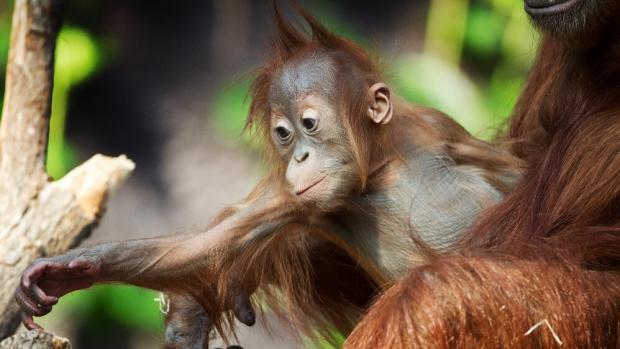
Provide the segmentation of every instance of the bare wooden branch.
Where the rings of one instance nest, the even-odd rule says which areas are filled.
[[[67,339],[54,336],[52,334],[34,330],[34,331],[25,332],[0,342],[0,349],[71,349],[71,345]]]
[[[12,25],[11,44],[7,69],[5,102],[0,127],[0,242],[0,339],[12,334],[19,324],[19,310],[13,298],[14,292],[18,285],[20,273],[36,258],[59,254],[78,243],[98,222],[104,210],[108,194],[124,181],[134,168],[134,164],[124,156],[114,158],[97,155],[73,170],[59,181],[51,182],[45,170],[45,162],[51,106],[54,49],[60,21],[59,10],[62,0],[16,0]],[[19,335],[3,341],[1,348],[69,348],[68,343],[60,345],[57,340],[49,343],[50,334],[28,332],[25,336]]]
[[[0,284],[4,292],[0,292],[0,307],[2,316],[0,320],[0,333],[7,335],[13,332],[18,322],[18,310],[13,298],[13,292],[17,287],[20,273],[35,259],[40,257],[59,254],[74,246],[90,232],[101,216],[108,193],[124,180],[134,167],[133,163],[123,156],[115,158],[96,155],[58,181],[47,184],[36,197],[29,201],[28,208],[19,221],[10,227],[0,227],[0,241],[4,241],[0,248]]]
[[[28,199],[33,198],[47,181],[45,170],[45,157],[48,133],[53,79],[54,48],[60,21],[59,10],[61,0],[16,0],[12,24],[11,42],[7,67],[5,94],[2,121],[0,129],[0,192],[3,196],[0,200],[0,227],[5,227],[15,222],[25,210]]]

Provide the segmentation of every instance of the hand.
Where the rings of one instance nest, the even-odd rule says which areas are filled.
[[[97,281],[101,270],[101,262],[98,258],[71,254],[57,257],[38,259],[33,262],[23,273],[15,295],[16,300],[23,310],[23,323],[29,329],[42,329],[33,321],[33,316],[43,316],[49,313],[60,297],[73,291],[90,287]]]

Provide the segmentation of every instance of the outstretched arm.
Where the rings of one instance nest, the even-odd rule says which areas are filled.
[[[195,272],[209,270],[216,258],[218,250],[241,248],[244,242],[275,231],[295,218],[295,206],[287,202],[288,198],[273,191],[259,187],[255,195],[231,210],[230,214],[205,232],[194,234],[107,243],[88,248],[77,249],[60,256],[40,259],[36,261],[23,273],[21,282],[16,294],[16,298],[26,314],[24,321],[28,328],[37,327],[32,320],[32,316],[41,316],[49,313],[59,297],[76,290],[87,288],[96,283],[106,283],[119,282],[158,290],[167,291],[193,287]],[[204,284],[208,284],[210,280],[200,280]]]

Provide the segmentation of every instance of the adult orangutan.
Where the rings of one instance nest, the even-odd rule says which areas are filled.
[[[264,148],[269,171],[244,202],[223,211],[208,230],[194,235],[110,243],[37,260],[24,273],[16,297],[25,312],[24,322],[29,328],[37,327],[31,317],[45,315],[63,294],[104,282],[121,282],[169,292],[173,300],[166,322],[167,348],[202,348],[208,345],[208,333],[214,325],[221,333],[232,320],[229,309],[242,323],[253,324],[255,317],[248,295],[262,294],[271,308],[287,314],[292,323],[307,334],[349,333],[372,296],[436,254],[451,250],[482,209],[500,201],[518,179],[520,161],[501,148],[476,139],[451,119],[437,111],[413,106],[393,95],[372,58],[352,42],[332,34],[307,13],[300,9],[311,30],[311,37],[288,24],[276,10],[276,32],[271,58],[259,69],[251,90],[252,103],[247,128],[254,130]]]
[[[457,253],[437,258],[414,270],[379,299],[347,341],[346,348],[549,348],[562,346],[572,348],[620,348],[620,26],[620,2],[588,0],[525,0],[525,8],[534,23],[544,34],[537,60],[510,123],[507,139],[513,150],[528,165],[523,178],[506,200],[485,212],[479,221],[462,236]]]

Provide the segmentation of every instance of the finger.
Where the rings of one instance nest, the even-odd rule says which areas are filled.
[[[46,315],[51,311],[52,307],[50,306],[41,306],[34,304],[31,300],[22,297],[17,300],[18,304],[21,306],[23,311],[29,315],[34,316],[40,317]]]
[[[51,306],[39,305],[34,301],[27,296],[20,288],[15,296],[17,303],[22,307],[23,311],[29,315],[34,316],[43,316],[47,314],[51,311],[52,307]]]
[[[46,277],[45,279],[41,279],[38,284],[45,292],[49,296],[59,298],[73,291],[87,288],[93,285],[94,279],[91,277],[80,276],[82,277],[66,278],[67,279],[50,280]]]
[[[46,277],[56,279],[60,279],[73,278],[84,273],[81,269],[73,269],[69,268],[67,264],[47,262],[44,266],[44,270],[41,272],[37,270],[38,273],[45,274]],[[37,278],[32,278],[30,279],[35,280],[42,277],[41,275],[37,275]]]
[[[32,316],[24,313],[22,313],[22,322],[25,326],[27,329],[32,330],[38,329],[40,330],[44,329],[41,326],[35,323]]]
[[[51,306],[57,304],[58,300],[58,298],[51,295],[47,295],[37,284],[33,284],[30,288],[29,290],[29,294],[34,301],[38,304],[49,306]]]
[[[37,304],[49,305],[53,305],[57,303],[58,299],[55,297],[46,295],[44,291],[36,284],[36,282],[45,269],[45,264],[42,269],[41,267],[32,270],[32,273],[26,273],[22,278],[19,289],[23,292],[24,295],[29,295],[29,298],[33,298]]]
[[[79,275],[82,269],[82,265],[78,265],[78,267],[71,267],[71,263],[67,264],[56,263],[48,265],[46,271],[46,275],[57,275],[64,276],[75,275]]]
[[[86,277],[92,277],[96,276],[99,270],[99,266],[87,263],[91,262],[80,261],[75,264],[70,263],[66,265],[56,265],[48,267],[45,272],[46,279],[53,280],[63,281],[68,280],[78,279]]]
[[[243,291],[237,289],[232,291],[232,300],[233,312],[236,318],[241,322],[248,326],[253,326],[255,323],[255,313],[249,298]]]
[[[29,288],[31,284],[35,281],[40,278],[40,277],[45,271],[45,269],[49,266],[46,262],[42,262],[33,265],[26,270],[23,275],[21,281],[22,285],[26,288]]]
[[[92,267],[92,263],[89,261],[83,258],[76,258],[71,261],[68,265],[69,268],[74,269],[88,269]]]
[[[68,267],[73,270],[76,270],[88,275],[93,276],[98,274],[100,270],[100,263],[96,262],[92,260],[81,257],[73,260],[68,264]]]

